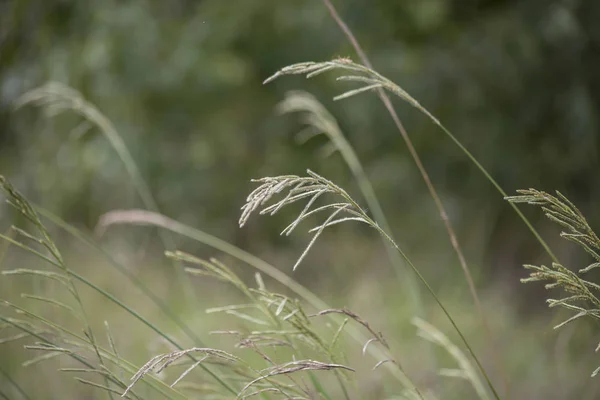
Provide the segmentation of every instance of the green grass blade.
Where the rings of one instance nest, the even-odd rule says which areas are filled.
[[[31,400],[31,399],[19,384],[7,373],[1,368],[0,369],[0,375],[2,375],[19,393],[25,400]]]
[[[81,94],[72,88],[59,83],[49,83],[24,94],[16,103],[16,108],[29,104],[37,104],[60,111],[70,110],[78,114],[96,126],[114,149],[122,163],[134,187],[145,207],[159,213],[159,207],[148,185],[144,179],[135,161],[124,140],[110,120],[96,107],[85,99]],[[190,297],[192,292],[185,279],[185,275],[180,268],[175,268],[175,272],[181,286]],[[167,250],[174,250],[175,246],[172,238],[164,232],[159,232],[160,238]]]
[[[178,349],[184,351],[184,347],[174,340],[155,325],[142,316],[134,310],[122,302],[117,298],[88,280],[84,277],[69,269],[69,274],[87,286],[93,289],[106,298],[126,311],[156,333]],[[228,383],[223,380],[213,371],[203,364],[198,365],[222,386],[232,394],[237,395],[237,392]],[[197,362],[198,360],[193,355],[189,354],[187,355],[192,361]]]
[[[127,268],[117,261],[88,235],[63,220],[59,217],[48,210],[36,205],[36,211],[74,237],[95,250],[105,257],[111,266],[124,276],[150,300],[173,322],[177,325],[186,336],[193,342],[201,347],[205,347],[204,343],[182,319],[159,297],[140,279],[134,274],[130,272]]]
[[[59,347],[52,341],[26,327],[16,323],[10,319],[0,315],[0,320],[24,332],[37,339],[41,342],[55,347]],[[69,352],[65,354],[90,369],[94,369],[94,365],[75,353]],[[153,389],[158,391],[166,397],[172,399],[172,397],[161,388],[156,386],[156,382],[164,386],[168,387],[165,383],[157,379],[154,381],[147,381],[148,383]],[[83,338],[57,325],[56,328],[80,340],[86,341]],[[113,377],[108,376],[109,381],[120,387],[120,382]],[[52,323],[44,319],[34,314],[34,317]],[[176,390],[170,390],[174,393],[182,397]]]

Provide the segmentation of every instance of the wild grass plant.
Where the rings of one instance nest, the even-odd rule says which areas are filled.
[[[163,232],[166,258],[172,262],[179,283],[187,287],[198,278],[226,284],[237,292],[236,302],[197,311],[212,315],[224,315],[224,328],[210,332],[197,332],[145,283],[97,244],[96,239],[72,226],[42,208],[33,205],[4,178],[0,178],[8,202],[21,216],[25,226],[14,226],[0,236],[8,244],[38,259],[39,268],[3,267],[2,279],[25,277],[45,283],[40,293],[23,293],[23,302],[3,298],[4,309],[0,314],[1,345],[27,339],[26,349],[37,354],[23,363],[24,367],[68,358],[58,369],[107,398],[228,399],[232,398],[295,399],[360,399],[360,374],[387,374],[381,398],[429,399],[454,397],[414,379],[409,368],[388,340],[390,333],[382,333],[364,317],[348,309],[332,307],[279,269],[233,245],[161,214],[129,151],[109,119],[73,89],[51,83],[25,95],[18,105],[35,104],[52,113],[74,111],[102,132],[119,155],[147,210],[116,210],[101,217],[96,233],[106,235],[110,227],[117,224],[153,226]],[[439,373],[469,387],[471,397],[483,399],[510,397],[507,387],[502,393],[442,298],[433,290],[426,277],[394,238],[385,215],[358,157],[329,112],[310,95],[296,92],[287,97],[279,106],[281,112],[302,112],[310,129],[303,134],[327,134],[330,150],[340,152],[356,180],[369,210],[339,185],[309,169],[306,176],[277,175],[255,179],[256,186],[243,204],[239,224],[242,229],[253,213],[275,215],[283,209],[301,206],[297,215],[281,232],[288,236],[310,221],[319,221],[308,230],[312,236],[290,270],[301,268],[309,252],[324,233],[339,224],[357,223],[376,232],[385,243],[388,256],[405,290],[411,293],[416,334],[448,353],[455,367],[441,369]],[[567,296],[548,300],[551,307],[559,306],[575,313],[557,328],[582,317],[599,319],[598,285],[582,276],[600,265],[600,241],[576,207],[560,194],[556,197],[532,189],[507,199],[552,258],[552,267],[526,265],[533,273],[526,281],[550,280],[549,289],[562,288]],[[103,254],[113,269],[177,328],[177,334],[158,326],[125,302],[71,267],[50,235],[45,220],[57,225],[77,240]],[[338,80],[362,85],[336,96],[340,100],[374,91],[386,91],[415,107],[437,125],[465,154],[504,197],[506,193],[467,149],[426,109],[398,85],[376,72],[367,62],[360,64],[345,58],[322,62],[305,62],[284,67],[265,82],[287,75],[303,75],[310,78],[329,72],[342,72]],[[92,292],[153,332],[167,345],[170,351],[156,353],[143,362],[130,360],[114,334],[109,320],[99,332],[81,288]],[[567,229],[560,235],[580,246],[596,260],[577,274],[562,265],[514,203],[540,204],[547,216]],[[446,215],[446,227],[484,326],[487,314],[480,302],[469,269]],[[170,235],[179,234],[214,249],[218,255],[207,260],[176,249]],[[453,331],[446,333],[425,320],[423,304],[432,299],[452,325]],[[248,283],[231,269],[230,262],[255,268],[254,282]],[[0,370],[21,398],[28,398],[27,388]],[[268,287],[265,277],[282,285],[290,293],[280,293]],[[433,190],[434,199],[444,220],[445,210]],[[217,337],[219,343],[230,341],[227,349],[211,345]],[[488,334],[487,347],[493,349],[495,341]],[[360,353],[358,361],[350,353]],[[1,397],[11,398],[1,389]],[[337,17],[342,29],[348,29]],[[386,106],[391,102],[382,96]],[[457,344],[449,336],[458,337]]]
[[[172,399],[183,396],[175,388],[194,368],[201,367],[222,386],[220,396],[227,397],[227,391],[238,390],[237,396],[242,397],[275,392],[287,398],[312,398],[317,393],[325,397],[330,397],[326,388],[319,383],[319,377],[309,374],[314,389],[308,388],[288,376],[299,372],[343,369],[349,371],[353,369],[338,362],[336,345],[349,320],[363,327],[371,338],[363,342],[363,355],[378,344],[388,355],[374,364],[373,370],[388,364],[399,370],[408,386],[403,390],[405,395],[423,397],[421,393],[404,374],[399,362],[393,359],[388,345],[382,334],[372,329],[367,322],[351,311],[339,309],[322,309],[311,317],[341,315],[345,318],[331,338],[326,340],[311,328],[310,316],[305,312],[298,301],[283,295],[267,291],[260,275],[256,274],[257,288],[251,289],[223,264],[216,260],[205,261],[182,252],[166,253],[170,258],[199,267],[185,269],[190,273],[225,281],[237,288],[251,302],[210,309],[209,313],[224,312],[262,328],[247,332],[237,331],[221,331],[216,334],[234,336],[239,340],[238,347],[252,349],[271,366],[259,370],[243,358],[221,350],[205,347],[183,348],[151,324],[146,323],[180,350],[157,356],[139,368],[128,385],[116,374],[115,369],[130,373],[136,367],[121,358],[109,330],[108,335],[110,348],[103,348],[97,344],[74,280],[81,282],[127,310],[135,318],[143,318],[111,295],[68,268],[32,205],[4,179],[2,184],[10,203],[37,229],[35,234],[16,227],[11,228],[22,238],[30,240],[49,252],[50,256],[20,240],[3,235],[8,242],[38,257],[55,268],[57,272],[38,269],[4,270],[3,275],[28,275],[50,280],[65,285],[79,308],[78,313],[72,306],[52,298],[25,294],[27,298],[51,304],[70,314],[83,325],[84,332],[82,336],[34,312],[7,301],[4,305],[29,318],[21,319],[10,316],[2,316],[2,321],[22,332],[6,341],[23,339],[23,335],[40,340],[26,349],[41,351],[43,355],[26,362],[27,366],[67,354],[85,367],[60,368],[63,372],[95,374],[103,378],[104,384],[77,376],[77,380],[85,384],[130,398],[140,398],[135,389],[136,384],[145,377],[154,377],[147,384],[161,395]],[[293,185],[287,197],[262,211],[273,213],[283,207],[303,198],[309,199],[304,211],[284,230],[289,233],[308,216],[326,210],[334,210],[325,222],[313,229],[315,236],[306,249],[305,254],[326,227],[348,221],[360,221],[378,230],[377,226],[345,191],[326,179],[310,172],[307,178],[291,177],[261,179],[263,184],[249,196],[240,219],[240,225],[244,224],[252,212],[275,194]],[[291,361],[279,364],[264,350],[276,346],[290,347],[294,355]],[[149,373],[162,371],[171,366],[181,368],[182,364],[186,367],[169,386]],[[311,209],[317,198],[328,193],[339,196],[345,201]],[[327,362],[310,359],[296,359],[304,350],[327,357]],[[344,396],[350,398],[345,375],[335,372]],[[231,369],[231,376],[213,372],[211,362],[215,362],[219,370]],[[227,380],[242,381],[248,380],[241,388],[233,389]],[[281,382],[273,377],[287,376],[292,383]],[[343,211],[350,215],[339,219],[332,218]],[[189,358],[191,366],[180,362],[183,357]],[[220,391],[213,386],[207,386],[217,395]],[[257,310],[262,317],[255,315]]]
[[[511,203],[524,203],[539,206],[548,218],[559,225],[565,230],[560,233],[561,237],[581,247],[592,259],[592,263],[575,271],[557,262],[552,262],[550,266],[541,265],[539,266],[527,264],[523,266],[530,271],[530,277],[520,280],[524,283],[537,282],[547,282],[545,288],[549,290],[558,289],[562,290],[562,297],[546,299],[549,307],[558,307],[568,310],[571,316],[554,327],[554,329],[558,329],[580,318],[590,318],[597,321],[600,317],[600,285],[586,278],[587,274],[600,267],[600,239],[578,208],[562,194],[557,191],[556,196],[534,189],[518,190],[519,195],[506,197]],[[592,377],[596,376],[600,371],[599,367],[592,372]],[[600,343],[596,348],[596,353],[600,348]]]

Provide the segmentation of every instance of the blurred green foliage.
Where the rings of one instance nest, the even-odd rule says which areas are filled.
[[[301,125],[294,118],[276,116],[274,106],[288,89],[309,89],[332,109],[368,170],[390,218],[409,241],[440,227],[439,220],[401,139],[381,104],[373,94],[333,104],[329,99],[346,89],[327,75],[310,81],[292,77],[263,87],[262,80],[283,65],[306,60],[325,60],[337,56],[353,56],[352,50],[320,1],[245,0],[241,1],[57,1],[25,0],[2,2],[0,16],[0,169],[25,191],[71,221],[93,226],[99,215],[111,209],[141,206],[117,157],[104,138],[72,114],[49,118],[31,107],[13,111],[13,102],[26,91],[48,81],[59,81],[74,87],[111,119],[133,153],[165,214],[249,247],[266,234],[252,231],[252,241],[236,228],[236,213],[253,177],[283,173],[302,173],[308,166],[345,185],[349,175],[337,157],[324,160],[315,152],[320,143],[297,146],[291,138]],[[561,190],[582,207],[584,213],[600,199],[600,188],[593,175],[599,168],[600,55],[599,3],[594,1],[439,0],[336,2],[339,10],[362,43],[378,71],[397,82],[437,116],[465,143],[508,191],[523,187]],[[407,129],[450,210],[453,222],[467,237],[473,230],[487,238],[482,256],[486,264],[509,264],[516,260],[503,254],[531,253],[534,243],[494,190],[451,143],[427,120],[401,103],[396,104]],[[473,226],[476,218],[485,218],[486,227]],[[589,213],[592,223],[600,221],[598,214]],[[278,225],[266,233],[273,239]]]

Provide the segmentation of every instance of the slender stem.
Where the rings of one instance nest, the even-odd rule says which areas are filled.
[[[206,245],[231,256],[252,267],[275,280],[306,301],[311,306],[318,310],[332,309],[333,308],[323,301],[314,293],[274,266],[246,251],[226,241],[195,228],[186,225],[162,215],[142,210],[119,211],[128,214],[128,218],[119,222],[134,225],[140,225],[153,226],[168,230]],[[406,387],[415,388],[414,384],[403,370],[396,363],[386,363],[385,367]],[[353,325],[349,325],[346,330],[354,340],[362,346],[369,338]],[[386,358],[388,354],[376,346],[369,346],[367,352],[378,360]],[[337,323],[341,323],[342,318],[335,314],[327,314]]]
[[[27,400],[31,400],[31,399],[18,383],[7,373],[2,369],[0,367],[0,374],[14,386],[16,390],[20,393],[23,398]]]
[[[467,156],[477,167],[480,171],[492,184],[503,197],[503,198],[509,196],[498,183],[480,163],[445,126],[435,119],[433,120],[442,130]],[[509,202],[510,205],[526,225],[531,232],[550,257],[557,263],[560,263],[556,255],[552,251],[546,242],[540,235],[530,222],[513,202]]]
[[[376,195],[373,187],[356,154],[350,145],[345,140],[341,146],[340,151],[355,176],[360,189],[366,199],[367,205],[373,214],[375,219],[383,229],[391,233],[391,228]],[[386,240],[385,248],[391,261],[396,273],[403,283],[405,282],[418,314],[424,315],[425,312],[419,289],[411,274],[409,279],[401,273],[400,268],[406,268],[401,263],[396,253]]]
[[[159,297],[139,278],[134,274],[130,272],[127,268],[118,262],[105,250],[95,243],[92,239],[76,228],[70,225],[56,215],[41,207],[35,206],[36,211],[41,215],[45,217],[74,237],[98,251],[109,261],[110,265],[122,274],[147,297],[170,319],[181,329],[183,333],[199,347],[206,347],[204,343],[180,317]]]
[[[104,134],[115,151],[121,160],[135,188],[145,207],[150,210],[155,212],[159,212],[159,207],[148,185],[144,179],[132,155],[126,145],[123,139],[119,134],[112,122],[93,105],[84,100],[84,105],[79,107],[74,106],[74,109],[84,117],[87,118],[97,125]],[[179,264],[174,264],[176,275],[188,299],[193,299],[192,291],[186,280],[185,275]],[[165,232],[159,232],[159,236],[164,245],[167,250],[171,250],[175,248],[173,238]]]
[[[71,270],[68,270],[69,274],[78,280],[96,291],[111,301],[125,310],[133,316],[162,337],[179,350],[185,350],[182,346],[135,311],[123,303],[118,299],[82,276]],[[203,364],[198,365],[227,390],[232,394],[237,395],[237,392],[227,383],[216,374]],[[195,362],[199,361],[195,357],[190,354],[186,355]]]
[[[488,375],[477,357],[463,334],[446,308],[423,276],[408,257],[393,240],[388,234],[377,225],[376,224],[372,226],[378,230],[380,234],[390,241],[395,248],[408,264],[420,280],[425,286],[427,290],[433,297],[436,302],[450,322],[458,334],[479,368],[495,398],[501,400],[493,385]]]
[[[50,327],[66,334],[85,343],[92,344],[84,338],[65,328],[28,311],[14,305],[10,305],[14,308],[18,309],[23,312],[40,321],[44,324]],[[10,319],[0,315],[0,320],[5,322],[37,339],[41,342],[56,347],[60,347],[45,337]],[[165,397],[172,398],[168,393],[165,393],[165,388],[183,398],[182,394],[175,389],[170,387],[163,381],[153,376],[152,380],[145,381],[150,387],[159,392]],[[73,352],[64,353],[92,370],[96,367],[83,357]],[[121,363],[114,362],[118,365],[129,372],[137,370],[132,364],[123,359],[117,358]],[[117,386],[122,387],[121,383],[114,376],[108,375],[103,376],[107,376],[110,381]],[[112,361],[110,357],[107,357],[111,354],[103,348],[99,347],[107,360]]]
[[[429,191],[444,224],[451,243],[457,255],[472,297],[485,330],[491,350],[501,373],[506,395],[509,389],[508,379],[501,360],[495,349],[492,332],[480,300],[469,268],[444,206],[408,134],[394,108],[389,98],[383,89],[377,88],[377,94],[387,109],[403,139]],[[373,70],[372,64],[350,29],[341,18],[330,0],[322,0],[333,18],[349,40],[364,65]],[[438,124],[467,155],[499,190],[505,196],[503,191],[477,161],[448,130],[443,127],[433,116],[429,115],[432,120]],[[549,254],[554,258],[550,249],[516,206],[511,204],[517,213],[524,221]]]

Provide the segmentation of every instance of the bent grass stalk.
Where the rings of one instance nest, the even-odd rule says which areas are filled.
[[[25,324],[13,319],[0,315],[0,320],[26,333],[30,336],[39,340],[36,350],[57,351],[68,356],[87,367],[91,371],[96,370],[94,365],[85,359],[86,358],[74,352],[60,347],[56,343],[36,332],[32,330]],[[28,311],[13,305],[10,306],[27,314],[31,317],[47,326],[83,343],[92,345],[86,337],[80,336],[65,328]],[[139,369],[127,361],[116,356],[112,353],[102,347],[98,347],[99,351],[105,359],[117,365],[121,368],[132,373]],[[145,381],[153,390],[157,391],[167,398],[171,399],[173,394],[178,395],[179,399],[183,397],[181,394],[169,387],[161,380],[154,377],[151,381]],[[114,384],[124,389],[126,386],[106,368],[102,369],[109,375],[104,375]],[[49,346],[44,349],[39,343]],[[133,395],[139,399],[139,396]],[[43,361],[42,358],[37,360]]]
[[[233,257],[272,278],[306,301],[309,305],[317,310],[324,310],[333,308],[316,295],[289,276],[265,261],[225,241],[200,230],[186,225],[162,215],[144,210],[116,210],[103,215],[100,219],[96,229],[98,234],[103,233],[106,229],[115,224],[121,224],[151,226],[165,229],[204,244]],[[387,363],[384,367],[409,390],[414,391],[416,387],[399,364]],[[351,338],[362,346],[370,339],[353,325],[348,325],[347,331]],[[377,360],[388,359],[390,354],[376,346],[369,346],[367,352]],[[344,321],[338,314],[327,314],[336,324],[340,324]]]
[[[239,220],[240,227],[244,226],[251,214],[260,209],[259,213],[273,215],[284,207],[304,199],[308,199],[306,205],[296,218],[281,233],[289,235],[296,226],[310,216],[330,212],[329,216],[319,225],[309,230],[315,234],[294,266],[296,268],[321,234],[329,226],[348,221],[354,221],[364,223],[375,230],[391,243],[417,276],[453,326],[483,375],[489,388],[496,399],[500,398],[493,384],[472,348],[448,311],[427,281],[409,258],[388,233],[379,226],[352,198],[345,190],[326,179],[309,170],[306,177],[287,175],[261,178],[252,181],[259,183],[258,187],[248,195]],[[325,194],[331,194],[341,198],[342,202],[328,203],[324,206],[316,207],[311,209],[317,198]],[[276,195],[286,193],[282,199],[267,206],[266,204]],[[320,66],[312,70],[319,71],[332,65]],[[302,65],[303,70],[307,65]]]
[[[303,113],[303,122],[307,124],[311,130],[302,132],[297,136],[299,140],[305,141],[316,135],[323,134],[327,136],[334,151],[339,151],[346,164],[352,173],[364,198],[375,219],[384,230],[391,232],[390,226],[372,185],[357,155],[352,146],[346,138],[334,117],[315,97],[305,92],[294,91],[287,94],[285,98],[277,107],[278,111],[282,113]],[[388,241],[383,240],[387,255],[398,278],[409,294],[418,315],[424,315],[424,309],[419,288],[412,274],[404,274],[408,268]],[[301,136],[304,132],[308,131],[309,135]]]
[[[373,71],[367,59],[349,30],[333,9],[334,19],[338,20],[344,30],[348,34],[364,62],[368,67],[364,70],[348,68],[354,71],[374,73],[377,79],[371,79],[360,76],[347,76],[338,78],[363,82],[365,86],[345,93],[334,98],[334,100],[341,100],[368,91],[376,91],[390,113],[404,140],[414,161],[422,176],[438,210],[462,269],[472,298],[485,330],[491,351],[502,374],[505,392],[508,392],[508,383],[502,362],[499,356],[496,352],[491,329],[477,292],[470,270],[442,202],[421,161],[407,133],[393,108],[390,100],[383,89],[391,90],[396,86],[395,93],[436,121],[434,117],[407,93],[385,78]],[[373,199],[372,189],[361,175],[361,171],[351,166],[359,184],[373,210],[375,218],[387,232],[392,232],[376,199]],[[357,158],[352,156],[352,148],[338,138],[337,133],[332,140],[346,159],[356,165]],[[403,284],[408,286],[417,309],[418,314],[423,315],[420,297],[413,280]],[[320,69],[307,68],[307,78],[341,67],[334,65],[327,65]],[[330,122],[323,124],[323,127],[335,131],[337,125]],[[310,122],[316,125],[320,123],[322,118],[309,118]],[[395,272],[399,275],[399,264],[392,260]],[[341,59],[340,61],[345,64],[350,64],[351,60]],[[322,113],[323,107],[317,108],[313,106],[312,109]],[[395,254],[388,243],[386,250]],[[278,75],[276,74],[265,81],[265,84]],[[331,137],[335,135],[327,134]],[[298,72],[290,72],[294,74]]]
[[[52,116],[67,111],[74,112],[99,129],[106,138],[117,154],[130,178],[133,185],[144,205],[148,209],[155,212],[159,212],[159,208],[133,157],[122,138],[113,124],[100,110],[91,103],[84,99],[81,93],[72,88],[57,82],[51,82],[25,93],[15,102],[15,109],[31,104],[45,108]],[[179,279],[180,284],[188,298],[192,299],[192,292],[181,269],[174,265],[176,275]],[[159,232],[160,238],[167,250],[175,248],[173,239],[163,232]]]
[[[4,177],[0,175],[0,185],[7,195],[9,203],[15,207],[19,212],[35,226],[41,235],[43,239],[38,239],[21,230],[16,231],[27,235],[29,239],[35,240],[48,250],[52,257],[47,256],[32,248],[8,236],[0,235],[0,238],[36,256],[52,265],[64,274],[64,278],[70,291],[75,297],[76,301],[81,304],[76,288],[72,281],[73,278],[79,281],[89,287],[126,311],[131,315],[158,334],[178,349],[183,350],[182,346],[153,324],[118,299],[117,298],[66,266],[63,261],[59,251],[52,240],[33,207]],[[235,390],[226,382],[221,379],[218,375],[202,364],[201,366],[206,372],[228,391],[235,394]],[[95,344],[94,336],[91,332],[91,329],[84,316],[84,321],[87,333],[91,343]],[[96,354],[102,364],[102,359],[100,353]]]
[[[190,327],[159,297],[140,279],[134,274],[129,271],[127,267],[123,265],[116,260],[105,250],[97,244],[83,232],[63,220],[48,210],[38,206],[34,206],[37,212],[78,240],[100,253],[109,263],[109,265],[123,275],[151,301],[160,309],[163,314],[176,324],[189,339],[198,346],[202,347],[206,347],[198,335],[194,333]]]
[[[453,246],[459,257],[464,260],[461,256],[462,252],[448,218],[444,207],[414,147],[389,98],[383,89],[389,89],[384,86],[374,88],[394,121],[406,144],[431,194],[445,224]],[[506,194],[502,188],[489,173],[469,151],[463,146],[461,142],[430,113],[423,107],[414,100],[414,104],[407,99],[406,100],[422,112],[442,130],[476,166],[485,177],[498,191],[505,198]],[[350,29],[341,18],[330,0],[322,0],[334,20],[347,37],[349,41],[359,56],[363,64],[369,69],[373,71],[374,69],[369,59]],[[515,205],[511,204],[513,209],[526,225],[538,241],[555,262],[559,261],[546,243],[529,221]],[[396,85],[392,83],[395,86],[402,92],[407,95],[409,95]],[[464,272],[468,274],[468,268],[465,268],[463,263]]]
[[[309,126],[296,135],[298,140],[304,142],[320,134],[326,135],[329,140],[327,150],[328,155],[338,150],[353,175],[362,194],[366,201],[367,206],[373,214],[374,219],[384,230],[392,235],[392,231],[373,187],[354,149],[347,139],[333,115],[312,95],[306,92],[294,91],[288,93],[283,101],[278,104],[277,110],[282,113],[302,113],[302,121]],[[409,295],[415,314],[424,317],[425,311],[419,286],[414,274],[408,273],[409,269],[390,242],[381,237],[393,270],[401,284]],[[432,346],[430,346],[429,357],[433,366],[437,364],[436,356]]]
[[[427,171],[424,166],[419,155],[414,146],[404,126],[394,108],[391,101],[386,93],[381,86],[376,85],[372,87],[376,91],[378,96],[386,108],[403,139],[412,158],[428,189],[445,227],[452,246],[457,256],[462,269],[477,310],[479,317],[483,324],[491,348],[494,349],[493,336],[487,318],[480,301],[471,272],[463,253],[456,234],[450,222],[448,215],[435,187],[432,182]],[[328,10],[332,18],[340,28],[357,53],[363,64],[372,70],[374,69],[369,59],[357,40],[351,30],[343,20],[330,0],[322,0]],[[492,350],[498,366],[501,372],[506,394],[508,394],[508,382],[504,368],[499,356]]]

